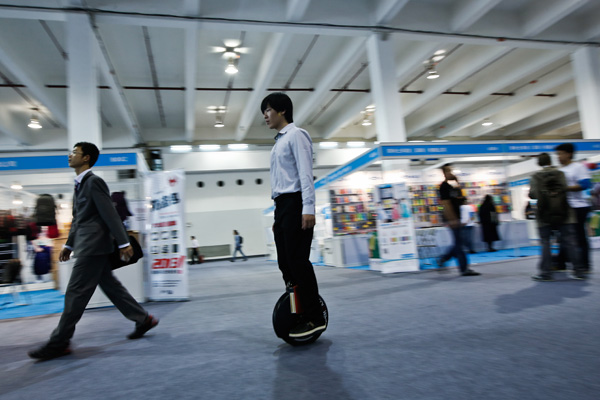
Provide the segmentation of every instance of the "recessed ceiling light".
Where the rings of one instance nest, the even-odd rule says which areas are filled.
[[[372,122],[367,118],[363,119],[363,120],[361,124],[363,126],[371,126],[372,124]]]
[[[244,150],[248,148],[248,144],[240,143],[237,143],[233,144],[229,144],[227,145],[229,150]]]
[[[485,119],[482,123],[481,125],[484,126],[489,126],[493,125],[493,122],[488,119]]]
[[[170,149],[172,152],[180,152],[182,153],[187,152],[191,152],[192,150],[192,146],[190,145],[172,145],[171,144]]]
[[[221,147],[220,145],[210,144],[206,144],[204,145],[199,145],[199,149],[205,151],[216,151],[221,149]]]
[[[440,49],[438,50],[433,54],[436,55],[441,55],[446,53],[446,50],[444,49]]]
[[[347,143],[347,147],[358,148],[366,146],[364,141],[350,141],[348,142]]]
[[[234,59],[232,58],[230,58],[228,62],[228,64],[225,70],[226,73],[229,74],[236,74],[238,71],[237,67],[235,66]]]
[[[10,187],[11,189],[16,190],[22,190],[23,188],[23,186],[22,185],[17,183],[13,183]]]
[[[30,128],[35,129],[40,129],[42,128],[41,124],[40,124],[38,119],[34,118],[31,118],[30,122],[27,126]]]

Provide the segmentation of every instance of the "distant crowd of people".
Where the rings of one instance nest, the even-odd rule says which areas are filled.
[[[538,164],[542,169],[531,176],[529,197],[537,202],[534,208],[528,203],[525,213],[528,219],[536,219],[542,248],[538,274],[534,275],[533,280],[545,282],[554,280],[553,273],[558,270],[566,270],[569,262],[572,266],[572,278],[584,281],[591,270],[588,240],[586,230],[586,223],[588,215],[591,210],[590,201],[583,193],[591,187],[591,175],[588,168],[582,163],[573,161],[575,146],[570,143],[563,143],[555,149],[561,168],[552,166],[551,156],[547,153],[538,154]],[[473,206],[468,203],[457,178],[453,173],[451,163],[441,167],[445,179],[439,186],[440,201],[443,207],[443,217],[452,232],[453,244],[447,252],[438,259],[438,266],[443,270],[445,263],[453,257],[457,259],[461,276],[476,276],[480,274],[471,269],[464,248],[471,253],[475,253],[472,239],[475,222]],[[496,251],[492,243],[501,239],[497,229],[499,221],[493,196],[486,195],[478,210],[479,221],[481,225],[482,241],[487,244],[487,250],[491,252]],[[560,249],[557,257],[552,257],[551,250],[552,238],[556,238]]]

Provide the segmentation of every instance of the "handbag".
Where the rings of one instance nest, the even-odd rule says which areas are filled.
[[[137,261],[143,257],[143,251],[140,244],[134,236],[128,234],[129,242],[133,250],[133,254],[128,261],[123,261],[120,257],[120,250],[116,241],[114,241],[115,249],[110,256],[110,263],[113,270],[129,265],[137,263]]]

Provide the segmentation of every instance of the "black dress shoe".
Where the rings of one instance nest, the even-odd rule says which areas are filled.
[[[151,315],[148,315],[145,321],[139,326],[130,334],[126,337],[129,339],[138,339],[144,336],[146,332],[158,325],[159,320]]]
[[[31,358],[41,360],[39,361],[44,361],[68,355],[72,352],[69,346],[63,347],[53,347],[45,345],[39,348],[28,352],[28,356]]]

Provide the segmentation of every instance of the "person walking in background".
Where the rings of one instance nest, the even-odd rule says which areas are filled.
[[[200,262],[199,247],[199,243],[195,236],[191,236],[191,258],[190,263],[193,264],[199,264]]]
[[[531,177],[529,196],[533,199],[537,199],[536,219],[542,246],[542,255],[539,266],[539,274],[531,277],[537,281],[554,281],[552,268],[550,238],[553,230],[560,231],[561,240],[565,245],[569,257],[572,261],[574,266],[574,278],[579,280],[586,279],[585,270],[575,236],[575,226],[576,218],[574,210],[567,203],[567,181],[564,173],[551,165],[551,160],[548,153],[541,153],[538,157],[538,165],[543,168]]]
[[[473,247],[473,242],[472,238],[473,234],[473,230],[475,225],[475,213],[471,204],[465,199],[465,203],[460,206],[460,212],[462,235],[462,241],[463,245],[471,254],[475,254],[476,252]]]
[[[476,276],[481,274],[474,271],[468,267],[468,260],[462,248],[462,242],[460,214],[460,207],[465,200],[459,183],[456,177],[453,173],[451,164],[446,164],[441,167],[444,177],[444,181],[440,184],[439,191],[440,201],[443,207],[443,218],[451,230],[453,238],[453,243],[449,251],[438,260],[438,267],[443,268],[445,262],[455,256],[459,265],[459,269],[462,276]]]
[[[586,231],[587,216],[591,210],[590,201],[584,195],[584,191],[591,188],[591,175],[588,168],[584,164],[577,162],[573,162],[573,158],[575,151],[575,146],[570,143],[563,143],[555,148],[559,161],[562,166],[560,169],[565,175],[567,184],[567,199],[570,206],[574,211],[576,219],[574,227],[575,231],[576,243],[581,252],[581,260],[584,266],[585,272],[589,272],[591,268],[589,253],[589,244]],[[566,269],[565,264],[567,252],[566,245],[561,239],[560,253],[558,257],[559,269]]]
[[[242,249],[243,237],[239,234],[237,230],[233,230],[234,240],[234,245],[235,247],[231,261],[231,262],[235,262],[237,252],[239,251],[242,256],[244,257],[244,261],[247,261],[247,256],[243,253]]]
[[[107,185],[104,180],[92,172],[91,168],[98,159],[99,151],[94,144],[86,142],[76,143],[68,158],[69,165],[76,172],[72,223],[66,244],[59,255],[59,262],[69,261],[72,250],[76,252],[76,258],[65,294],[64,309],[57,327],[52,333],[48,342],[43,346],[27,353],[32,359],[47,360],[66,355],[71,353],[70,342],[75,330],[75,326],[82,316],[91,297],[98,285],[117,308],[125,317],[136,323],[135,329],[127,338],[138,339],[158,324],[159,320],[147,313],[113,275],[109,257],[113,251],[113,238],[118,244],[121,259],[127,261],[133,254],[133,250],[128,241],[128,235],[112,202]]]
[[[488,251],[493,252],[498,251],[493,246],[493,242],[500,240],[497,229],[499,222],[495,204],[492,195],[486,195],[479,208],[478,214],[481,226],[482,240],[487,243]]]
[[[270,161],[271,187],[271,196],[275,203],[275,217],[273,228],[279,266],[286,286],[295,288],[303,311],[303,317],[299,324],[290,330],[289,337],[304,337],[326,329],[327,324],[322,311],[317,282],[313,266],[309,260],[315,222],[315,194],[312,164],[313,160],[312,141],[308,132],[295,126],[293,122],[293,105],[291,100],[285,93],[273,93],[262,99],[261,110],[268,127],[277,131]]]

